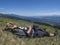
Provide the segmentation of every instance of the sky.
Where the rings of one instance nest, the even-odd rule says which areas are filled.
[[[0,13],[9,14],[15,14],[25,16],[47,16],[56,15],[60,15],[60,0],[0,0]]]

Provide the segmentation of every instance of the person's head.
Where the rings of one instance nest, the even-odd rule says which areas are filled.
[[[11,28],[12,29],[16,27],[16,25],[14,23],[10,22],[6,24],[6,25],[7,28]]]

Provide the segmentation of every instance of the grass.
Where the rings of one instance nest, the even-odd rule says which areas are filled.
[[[32,24],[32,23],[26,21],[20,20],[11,19],[7,18],[0,18],[0,45],[60,45],[60,37],[49,37],[37,38],[19,38],[12,34],[13,33],[7,32],[3,32],[2,29],[6,24],[8,22],[12,22],[19,26],[28,26]],[[47,31],[51,33],[53,33],[55,29],[56,28],[54,28],[50,26],[42,25],[40,24],[41,27],[46,28]],[[57,29],[59,32],[60,34],[60,29]]]

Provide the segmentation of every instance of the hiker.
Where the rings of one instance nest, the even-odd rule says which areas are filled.
[[[7,23],[6,28],[3,30],[8,31],[9,31],[16,35],[20,37],[45,37],[45,36],[49,37],[53,37],[57,35],[56,31],[54,34],[48,32],[44,29],[36,25],[32,25],[27,27],[19,27],[17,26],[13,23]]]

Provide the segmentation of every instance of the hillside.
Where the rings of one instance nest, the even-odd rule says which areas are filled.
[[[60,45],[60,37],[49,37],[37,38],[19,38],[12,34],[13,33],[7,32],[3,32],[2,30],[6,24],[8,22],[12,22],[19,26],[27,26],[33,24],[33,23],[22,20],[18,20],[9,18],[0,18],[0,45]],[[52,33],[56,30],[55,29],[59,31],[60,33],[60,29],[52,27],[48,25],[43,25],[45,24],[41,25],[43,24],[38,24],[42,27],[47,29],[46,30],[51,33]]]
[[[59,27],[60,29],[60,16],[54,15],[56,16],[24,16],[13,14],[0,14],[0,17],[9,18],[11,18],[19,20],[23,20],[32,22],[36,22],[37,21],[42,23],[46,23],[50,25]]]
[[[54,16],[47,16],[35,17],[36,18],[40,21],[46,23],[56,26],[60,26],[60,20],[59,22],[60,16],[56,15]]]

